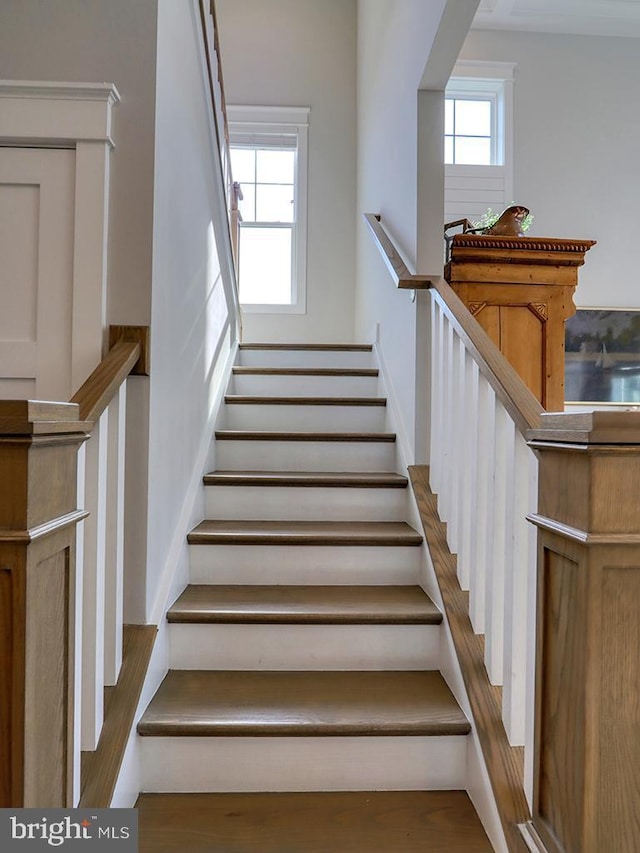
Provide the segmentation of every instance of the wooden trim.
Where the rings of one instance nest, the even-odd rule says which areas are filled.
[[[326,522],[304,521],[268,521],[262,520],[246,521],[204,520],[186,536],[190,545],[204,545],[215,544],[240,545],[361,546],[373,545],[378,547],[417,546],[422,545],[422,536],[404,522],[354,522],[344,521]]]
[[[530,853],[548,853],[548,851],[534,827],[533,823],[530,821],[520,825],[519,829]]]
[[[235,430],[217,430],[215,434],[216,440],[278,441],[307,442],[372,442],[395,443],[396,439],[395,433],[329,433],[292,432],[255,431]]]
[[[288,397],[241,395],[227,394],[224,399],[225,404],[256,405],[269,405],[318,406],[329,406],[382,407],[386,406],[386,398],[352,397]]]
[[[368,377],[375,378],[380,374],[377,368],[299,368],[277,367],[249,367],[236,365],[232,369],[233,375],[250,376],[303,376],[340,377]]]
[[[262,343],[240,343],[238,349],[244,351],[311,351],[334,352],[338,351],[351,352],[372,352],[373,348],[371,344],[332,343],[328,344],[317,343],[313,344],[301,343]]]
[[[140,358],[141,348],[139,343],[119,341],[108,353],[72,398],[71,402],[79,404],[80,414],[80,419],[95,424],[109,404],[119,387],[129,374]]]
[[[382,225],[380,215],[374,214],[362,214],[371,231],[374,241],[397,288],[402,289],[429,289],[432,285],[432,280],[426,276],[413,274],[409,270],[401,256]]]
[[[83,426],[79,421],[79,406],[74,403],[63,403],[28,400],[2,400],[0,404],[0,435],[4,439],[8,436],[26,436],[77,433],[83,432]]]
[[[441,279],[432,288],[436,298],[442,309],[476,361],[481,372],[493,388],[496,395],[511,417],[519,431],[524,434],[529,430],[539,429],[544,409],[533,393],[526,386],[518,374],[474,318],[447,282]]]
[[[131,370],[131,375],[150,375],[150,326],[109,325],[109,349],[113,348],[119,341],[139,343],[141,348],[139,359]]]
[[[529,853],[518,827],[531,819],[523,787],[523,749],[509,746],[501,714],[500,691],[490,684],[484,662],[483,639],[474,633],[469,617],[467,597],[461,589],[457,576],[457,559],[449,550],[446,537],[446,525],[440,521],[437,511],[437,500],[429,485],[429,470],[427,466],[410,466],[409,474],[442,598],[445,615],[448,621],[470,704],[476,730],[484,756],[497,808],[510,853]]]
[[[123,663],[117,685],[111,689],[105,708],[105,720],[96,751],[82,753],[81,792],[79,808],[109,808],[129,737],[135,722],[135,715],[145,679],[157,633],[156,625],[125,625],[123,635]]]
[[[0,529],[0,542],[5,542],[19,544],[26,544],[49,535],[57,531],[78,523],[88,517],[89,512],[81,510],[75,510],[62,516],[49,520],[46,522],[24,530],[10,530]]]

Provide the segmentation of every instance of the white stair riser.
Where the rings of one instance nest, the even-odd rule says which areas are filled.
[[[421,737],[181,737],[147,737],[140,737],[142,766],[142,790],[148,792],[344,791],[353,790],[448,790],[465,788],[467,743],[465,736]]]
[[[228,392],[241,395],[274,396],[309,396],[370,397],[379,396],[378,377],[346,376],[342,377],[330,376],[305,376],[267,375],[234,375]]]
[[[207,486],[205,490],[205,510],[207,518],[282,520],[341,520],[348,519],[354,521],[403,521],[406,517],[407,490],[398,488],[349,488],[303,487],[239,486]]]
[[[225,440],[216,442],[216,467],[221,470],[296,471],[392,472],[396,470],[396,447],[394,442],[336,442],[292,441],[243,441]]]
[[[345,368],[365,368],[374,367],[371,351],[295,350],[250,350],[240,349],[237,362],[240,366],[309,368],[318,367]]]
[[[439,625],[327,625],[193,624],[173,623],[170,627],[170,669],[240,670],[433,670],[439,667]]]
[[[421,548],[405,546],[392,547],[360,546],[340,547],[336,546],[260,545],[191,545],[190,550],[191,583],[246,584],[403,584],[417,583],[420,567]]]
[[[263,405],[227,404],[224,408],[218,428],[226,429],[317,432],[380,432],[385,430],[386,406]]]

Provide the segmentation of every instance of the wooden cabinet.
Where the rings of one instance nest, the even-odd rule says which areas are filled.
[[[560,411],[564,410],[564,326],[566,319],[574,313],[573,293],[577,284],[578,268],[584,263],[585,253],[596,241],[461,234],[453,237],[450,260],[445,270],[445,277],[459,297],[547,410]]]

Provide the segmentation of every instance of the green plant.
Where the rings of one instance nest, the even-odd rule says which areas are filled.
[[[499,218],[502,213],[494,212],[489,206],[479,219],[472,222],[473,229],[489,229]],[[530,227],[534,218],[534,214],[528,213],[524,218],[522,222],[522,231],[526,232]],[[511,202],[512,207],[516,202]]]

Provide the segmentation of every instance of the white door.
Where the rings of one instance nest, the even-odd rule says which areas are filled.
[[[44,399],[67,401],[71,395],[71,351],[73,278],[75,168],[75,149],[0,148],[0,399]]]

